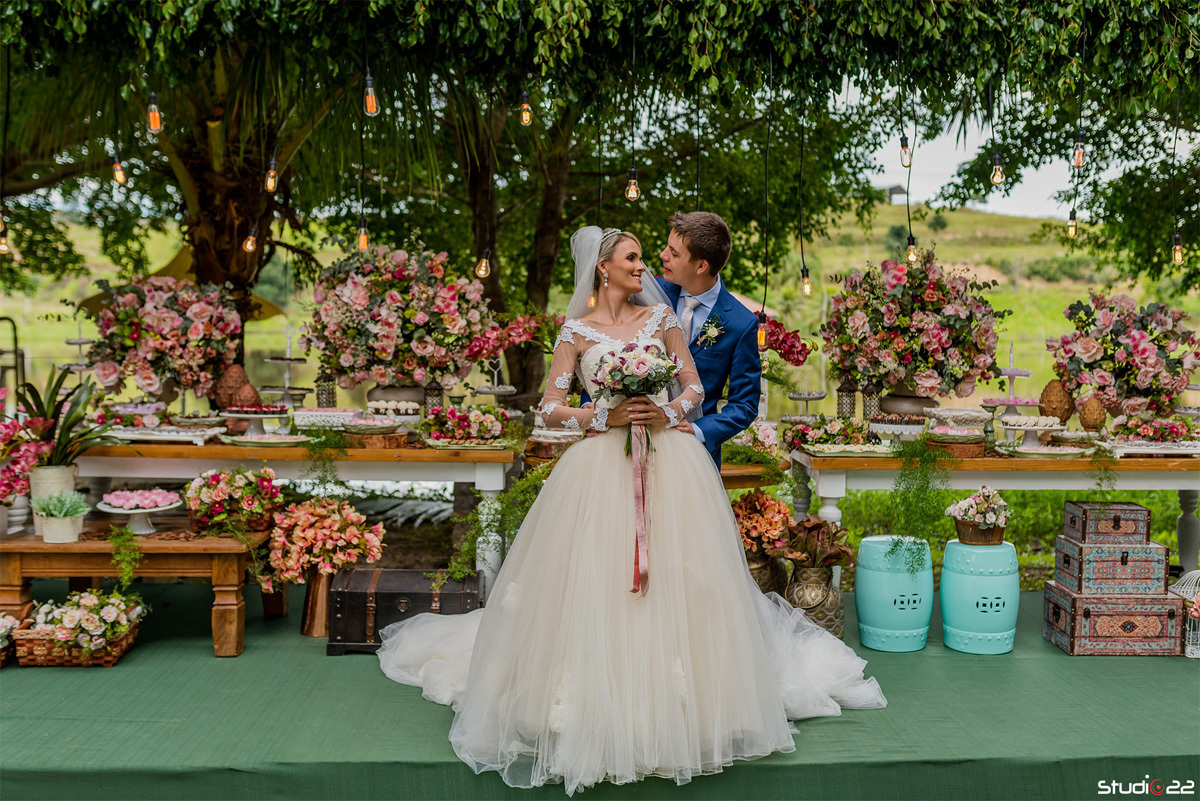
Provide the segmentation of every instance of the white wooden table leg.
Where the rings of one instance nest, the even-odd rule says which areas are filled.
[[[814,491],[821,499],[822,507],[818,512],[818,517],[823,520],[839,524],[842,518],[842,513],[837,504],[846,496],[846,473],[842,471],[818,471],[815,478],[815,486]]]
[[[794,516],[797,521],[808,516],[811,505],[812,489],[807,475],[802,465],[798,462],[792,461],[791,471],[796,483],[796,487],[793,493],[793,500]]]
[[[1177,520],[1178,554],[1180,565],[1185,573],[1197,569],[1198,557],[1200,553],[1200,520],[1197,516],[1197,510],[1200,503],[1200,490],[1179,490],[1178,494],[1181,512]]]
[[[500,534],[496,530],[496,499],[500,490],[480,490],[482,497],[479,502],[479,511],[484,524],[484,532],[477,544],[476,568],[479,578],[480,604],[484,606],[501,565],[503,545]]]

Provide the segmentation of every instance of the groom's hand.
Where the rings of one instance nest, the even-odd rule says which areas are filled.
[[[685,419],[678,425],[674,427],[674,429],[683,433],[694,435],[695,434],[695,430],[690,421]]]
[[[668,424],[669,420],[664,410],[646,398],[638,398],[630,402],[629,419],[631,423],[650,426],[664,426]]]

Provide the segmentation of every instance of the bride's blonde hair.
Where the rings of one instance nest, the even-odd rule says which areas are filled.
[[[614,228],[610,228],[603,231],[600,245],[596,271],[594,276],[592,292],[598,292],[601,284],[601,275],[597,265],[611,259],[617,245],[621,242],[627,240],[633,241],[641,249],[641,243],[637,236],[630,232]]]

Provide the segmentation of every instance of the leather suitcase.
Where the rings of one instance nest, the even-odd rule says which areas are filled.
[[[1149,542],[1151,517],[1150,510],[1137,504],[1122,502],[1103,503],[1099,502],[1066,501],[1064,512],[1064,535],[1081,543],[1094,544],[1136,544]]]
[[[376,569],[351,568],[341,570],[334,576],[330,590],[329,637],[326,655],[340,655],[350,652],[376,653],[380,645],[378,632],[388,625],[424,612],[443,614],[463,614],[479,607],[478,578],[469,576],[465,582],[447,581],[438,593],[432,590],[432,579],[422,570]]]
[[[1169,548],[1157,543],[1133,544],[1086,544],[1065,536],[1058,536],[1056,543],[1056,566],[1055,581],[1077,594],[1090,595],[1157,595],[1167,592]]]
[[[1071,655],[1179,656],[1183,654],[1185,622],[1183,597],[1168,593],[1138,596],[1102,595],[1082,595],[1074,593],[1054,581],[1046,581],[1044,597],[1044,637],[1056,646]]]

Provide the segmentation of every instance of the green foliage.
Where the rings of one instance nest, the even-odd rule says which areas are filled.
[[[56,216],[48,201],[36,196],[27,196],[17,201],[6,199],[4,217],[11,246],[20,257],[20,261],[13,257],[0,257],[0,288],[6,292],[33,294],[38,284],[35,275],[51,281],[88,275],[88,271],[82,256],[75,251],[62,216]]]
[[[1053,283],[1065,281],[1092,283],[1105,283],[1111,279],[1111,275],[1098,267],[1094,258],[1084,255],[1071,256],[1067,255],[1034,260],[1025,267],[1025,275],[1029,278],[1038,278]]]
[[[46,497],[32,500],[31,505],[34,511],[48,517],[57,518],[73,518],[85,516],[90,508],[87,503],[84,495],[77,492],[66,492]]]
[[[344,497],[350,493],[350,489],[341,478],[338,470],[337,461],[346,457],[350,442],[342,432],[328,428],[305,429],[308,440],[303,443],[305,450],[305,463],[301,476],[301,480],[313,482],[313,494],[334,497]]]
[[[930,230],[936,234],[944,230],[948,227],[948,222],[945,215],[939,212],[937,212],[930,217],[927,224]]]
[[[907,243],[908,231],[907,225],[895,224],[890,226],[887,233],[884,237],[883,242],[885,250],[894,255],[905,249]]]
[[[87,422],[86,415],[92,399],[96,392],[96,385],[90,376],[63,394],[63,386],[70,372],[64,369],[56,369],[51,372],[44,390],[41,394],[31,382],[24,383],[18,391],[18,401],[30,417],[51,421],[40,440],[54,444],[52,450],[42,459],[41,464],[49,466],[71,466],[82,453],[92,447],[121,444],[119,440],[108,435],[112,424],[93,425]]]
[[[721,453],[722,464],[731,465],[760,465],[764,467],[763,478],[768,486],[779,487],[778,495],[790,497],[797,481],[790,472],[782,467],[780,459],[748,445],[727,441],[722,444]]]
[[[894,481],[891,498],[893,506],[889,533],[902,538],[892,542],[886,555],[889,559],[903,553],[908,572],[914,575],[923,566],[924,554],[923,544],[936,538],[935,531],[944,524],[949,490],[948,468],[956,460],[944,451],[929,447],[927,434],[913,441],[893,443],[893,456],[901,460],[901,468]]]
[[[475,565],[480,542],[504,552],[511,544],[525,518],[553,467],[552,463],[529,470],[492,500],[476,491],[480,502],[465,518],[467,530],[462,542],[452,556],[448,567],[434,575],[435,587],[439,587],[448,579],[459,581],[476,574]]]
[[[136,536],[128,525],[122,526],[114,525],[108,537],[112,547],[111,563],[118,569],[118,587],[121,592],[125,591],[134,578],[134,572],[142,560],[143,556]]]

